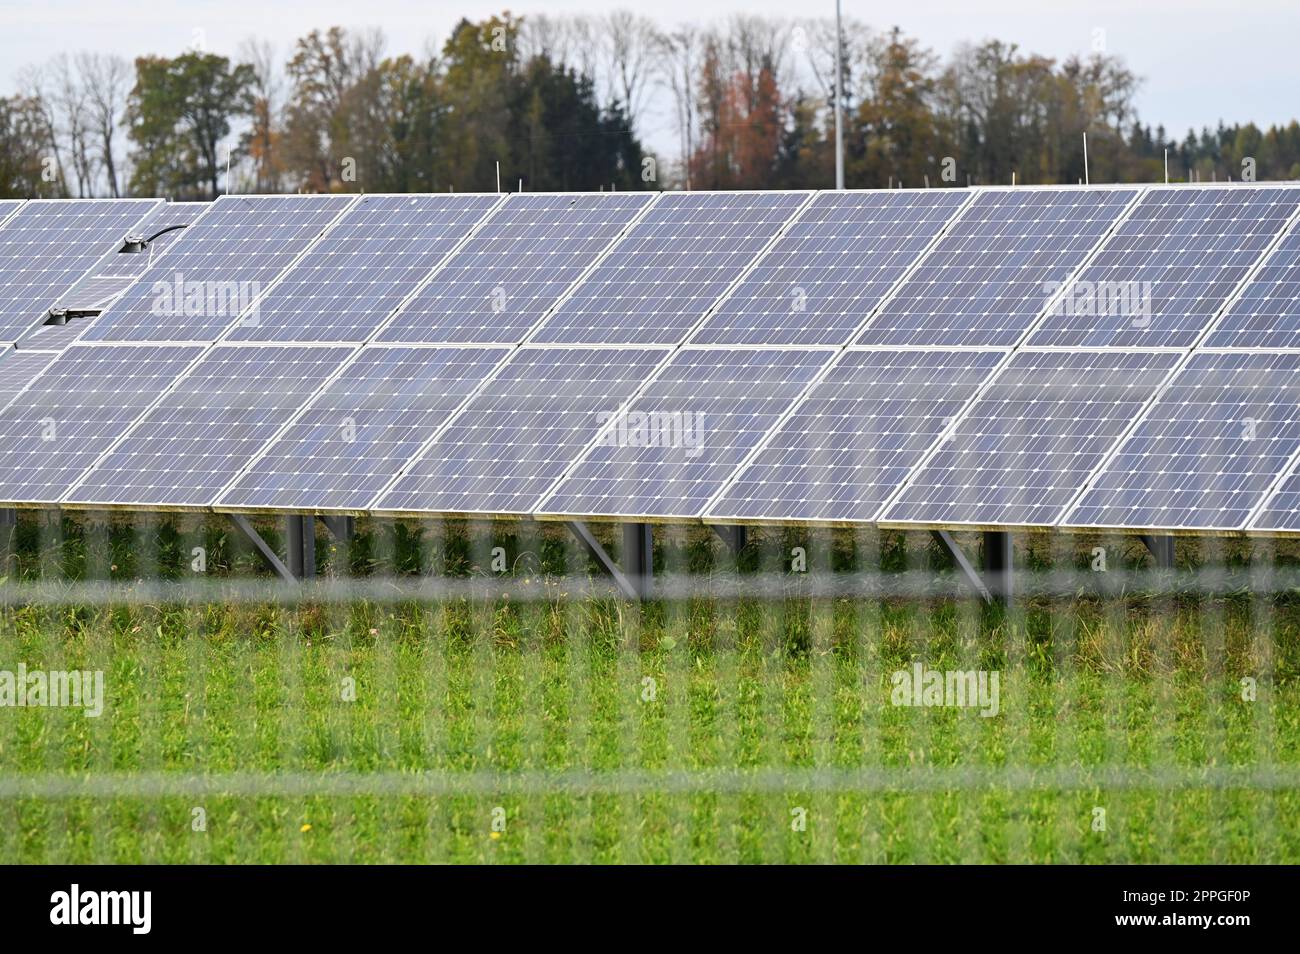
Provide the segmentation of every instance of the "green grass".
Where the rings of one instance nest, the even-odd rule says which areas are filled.
[[[450,862],[454,863],[1075,862],[1300,862],[1300,681],[1300,608],[1291,597],[1033,600],[1007,616],[965,600],[806,599],[795,595],[763,600],[692,599],[637,606],[597,599],[450,601],[416,604],[11,606],[0,612],[0,668],[104,669],[109,704],[99,720],[72,709],[0,709],[0,838],[0,855],[12,862],[69,863]],[[891,706],[889,674],[916,661],[937,669],[998,670],[1002,712],[992,719],[966,709]],[[14,566],[21,577],[72,563],[64,538],[29,539]],[[120,543],[113,567],[149,558],[165,576],[165,546]],[[366,539],[352,559],[400,561],[401,544]],[[472,575],[478,557],[448,544],[440,568]],[[698,540],[663,560],[699,570]],[[755,570],[780,559],[776,543],[741,560]],[[547,564],[549,543],[509,539]],[[1255,701],[1242,699],[1242,677],[1258,681]],[[194,809],[205,812],[206,831],[193,831]],[[1092,828],[1097,808],[1105,810],[1105,831]]]

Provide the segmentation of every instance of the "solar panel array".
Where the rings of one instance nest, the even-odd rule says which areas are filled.
[[[182,341],[211,342],[217,339],[354,200],[354,196],[220,196],[171,251],[153,264],[121,298],[111,305],[83,335],[84,341]]]
[[[124,235],[116,247],[105,254],[75,286],[62,296],[62,303],[68,310],[101,311],[132,285],[153,261],[184,234],[184,229],[194,222],[210,205],[204,202],[169,202],[160,204],[132,229],[133,234],[150,240],[142,251],[128,251]],[[94,318],[73,315],[63,324],[38,324],[20,341],[20,347],[60,351],[73,341],[93,322]]]
[[[1300,445],[1300,353],[1232,352],[1195,354],[1143,417],[1065,520],[1068,526],[1216,530],[1243,529],[1248,517]]]
[[[201,210],[151,201],[0,203],[0,317],[12,307],[19,350],[0,355],[0,504],[531,516],[547,518],[1200,530],[1300,533],[1300,367],[1300,187],[1236,186],[557,195],[225,196]],[[160,238],[147,256],[119,252],[126,234],[189,218],[189,228]],[[100,318],[40,328],[53,302],[108,303]]]
[[[1231,304],[1205,341],[1205,346],[1213,348],[1300,348],[1300,223],[1295,223],[1244,290],[1240,297]]]
[[[69,504],[159,507],[206,507],[316,389],[352,351],[342,347],[220,345],[206,353],[152,410],[139,419],[106,457],[63,498]]]
[[[128,231],[161,202],[150,199],[122,200],[30,200],[0,224],[0,342],[15,342],[48,317],[50,308],[64,304],[64,297],[102,256],[119,246]]]
[[[1155,189],[1148,192],[1073,285],[1079,292],[1071,297],[1072,307],[1056,309],[1030,339],[1029,345],[1096,347],[1191,347],[1223,304],[1300,206],[1300,191],[1293,188],[1247,188],[1219,186],[1190,189]]]
[[[366,340],[500,200],[496,195],[362,196],[286,274],[257,306],[256,313],[244,317],[227,338],[233,341],[264,341],[361,342]]]

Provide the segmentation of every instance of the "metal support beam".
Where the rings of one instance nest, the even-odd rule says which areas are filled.
[[[282,579],[289,582],[295,582],[296,578],[273,550],[242,514],[230,514],[231,520],[235,525],[254,545],[271,566]]]
[[[933,538],[950,553],[958,567],[971,585],[985,602],[991,604],[994,598],[981,576],[947,530],[933,530],[932,534]]]
[[[745,546],[747,542],[747,528],[742,525],[725,525],[713,524],[712,528],[718,537],[726,544],[733,554],[738,554]]]
[[[993,598],[1005,604],[1010,604],[1014,594],[1014,570],[1012,541],[1010,533],[1003,531],[985,531],[984,536],[983,552],[984,558],[984,579]]]
[[[625,574],[636,589],[640,600],[650,599],[653,593],[653,536],[652,525],[647,523],[623,524],[623,561]]]
[[[16,508],[0,508],[0,527],[12,528],[16,526],[18,514]]]
[[[320,515],[320,518],[335,539],[341,541],[350,541],[355,533],[355,517],[348,515]]]
[[[287,519],[288,567],[293,576],[298,579],[314,578],[316,571],[315,548],[315,519],[309,515],[289,515]]]
[[[636,600],[641,598],[638,590],[592,534],[586,524],[581,521],[569,521],[568,526],[578,540],[610,576],[621,593],[628,599]]]
[[[1175,538],[1171,535],[1141,535],[1140,538],[1154,558],[1157,567],[1164,568],[1173,568],[1175,556]]]

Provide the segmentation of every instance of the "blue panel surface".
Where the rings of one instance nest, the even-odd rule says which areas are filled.
[[[585,344],[679,344],[719,297],[767,245],[806,199],[809,193],[749,192],[745,193],[664,193],[650,210],[635,224],[556,312],[544,322],[532,340],[542,343]]]

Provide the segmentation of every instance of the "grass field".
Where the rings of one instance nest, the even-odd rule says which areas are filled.
[[[433,569],[454,579],[491,579],[489,545],[502,544],[512,559],[508,583],[548,582],[539,599],[509,597],[282,602],[114,599],[94,604],[16,598],[33,580],[118,580],[182,577],[195,540],[207,547],[209,577],[237,579],[258,572],[251,556],[221,525],[51,523],[25,518],[11,544],[9,603],[0,618],[0,668],[104,670],[108,704],[99,719],[72,708],[0,708],[0,852],[11,862],[1298,862],[1300,857],[1300,603],[1290,593],[1031,597],[1008,612],[949,597],[808,597],[784,560],[793,543],[788,533],[757,539],[727,570],[790,583],[763,597],[680,597],[641,606],[568,591],[589,568],[554,531],[455,527],[364,531],[346,557],[320,543],[322,572],[372,580]],[[873,533],[870,540],[799,538],[813,567],[851,579],[855,566],[951,572],[924,537]],[[919,662],[929,669],[997,671],[1000,711],[892,705],[891,674]],[[731,558],[704,534],[669,531],[656,556],[667,571],[707,576]],[[1183,551],[1184,564],[1244,565],[1249,558],[1226,544]],[[1117,541],[1113,569],[1141,563],[1140,550]],[[1088,542],[1064,554],[1064,563],[1087,567]]]

